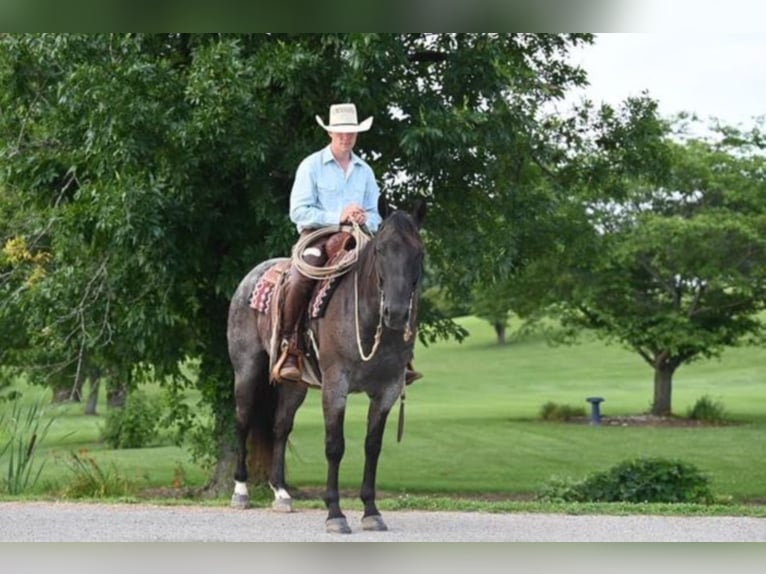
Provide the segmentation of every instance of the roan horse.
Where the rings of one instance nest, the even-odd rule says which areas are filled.
[[[340,280],[322,318],[311,320],[309,324],[317,345],[325,431],[325,454],[328,467],[324,500],[328,511],[325,530],[332,533],[351,533],[350,528],[341,509],[338,480],[340,463],[344,453],[344,417],[348,393],[365,392],[370,399],[365,444],[365,462],[360,494],[364,507],[362,526],[364,530],[387,530],[376,505],[376,475],[386,421],[390,411],[403,392],[405,368],[412,356],[416,329],[417,291],[423,268],[424,249],[419,230],[425,211],[424,202],[411,214],[404,211],[394,211],[384,219],[376,235],[360,248],[357,261]],[[236,422],[239,446],[232,506],[244,508],[248,505],[247,474],[248,443],[251,457],[261,458],[255,465],[268,470],[270,484],[275,496],[272,506],[277,511],[292,512],[292,502],[285,480],[285,453],[294,418],[308,391],[306,384],[270,382],[270,354],[273,350],[271,316],[250,309],[249,299],[258,280],[282,258],[264,261],[249,272],[237,288],[230,305],[227,333],[230,357],[235,376]]]

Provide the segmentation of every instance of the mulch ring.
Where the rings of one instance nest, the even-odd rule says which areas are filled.
[[[613,416],[601,416],[601,426],[642,427],[688,427],[692,428],[728,426],[735,423],[724,421],[713,421],[695,420],[677,416],[660,416],[648,414],[639,414],[635,415]],[[591,424],[591,417],[572,417],[568,422],[576,424]]]

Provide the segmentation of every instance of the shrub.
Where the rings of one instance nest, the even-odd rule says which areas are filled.
[[[585,407],[576,407],[569,405],[560,405],[550,401],[541,406],[540,415],[543,420],[550,421],[567,421],[577,417],[585,417]]]
[[[726,417],[726,412],[722,402],[712,400],[707,394],[698,399],[694,405],[687,411],[686,418],[693,420],[704,421],[714,423],[721,423],[725,421]]]
[[[537,494],[537,499],[548,502],[586,502],[579,490],[580,483],[568,478],[554,476],[540,488]]]
[[[538,496],[541,500],[573,502],[628,502],[637,503],[650,502],[673,503],[711,503],[714,499],[707,477],[693,465],[677,460],[671,460],[660,458],[638,458],[620,463],[605,472],[593,473],[581,482],[569,482],[556,478],[543,487]]]
[[[125,448],[141,448],[146,446],[156,439],[158,434],[158,423],[161,409],[150,401],[146,394],[140,391],[132,391],[129,396],[124,407],[110,409],[105,419],[105,425],[102,431],[102,437],[109,446],[116,449]]]

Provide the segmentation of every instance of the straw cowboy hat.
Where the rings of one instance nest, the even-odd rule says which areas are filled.
[[[369,130],[372,124],[373,116],[369,117],[362,122],[358,124],[356,107],[353,103],[331,104],[329,114],[329,123],[325,125],[319,115],[315,116],[317,123],[328,132],[345,133],[363,132]]]

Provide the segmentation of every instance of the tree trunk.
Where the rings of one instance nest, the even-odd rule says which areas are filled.
[[[672,378],[675,368],[670,365],[668,360],[659,360],[655,362],[654,387],[654,396],[652,405],[651,414],[658,416],[669,416],[671,412]]]
[[[505,345],[506,341],[506,327],[505,323],[501,322],[494,322],[494,328],[496,333],[497,341],[498,345]]]
[[[97,406],[99,391],[101,380],[98,375],[93,375],[90,380],[90,390],[85,409],[85,415],[97,415]]]
[[[230,442],[221,440],[218,446],[218,458],[211,477],[203,489],[203,496],[215,498],[228,496],[233,492],[234,482],[234,475],[237,455],[235,446]]]

